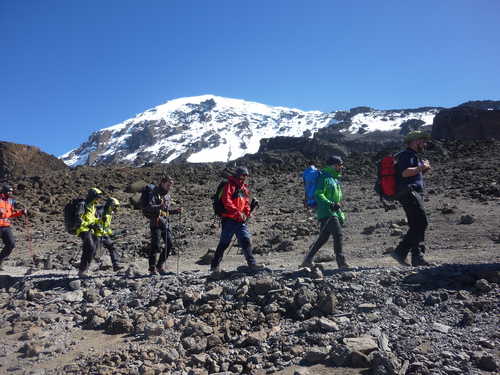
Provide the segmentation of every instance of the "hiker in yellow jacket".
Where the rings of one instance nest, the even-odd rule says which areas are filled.
[[[122,266],[119,265],[117,257],[117,252],[113,242],[110,236],[112,235],[111,223],[112,219],[112,214],[117,210],[121,203],[115,198],[109,197],[106,201],[104,206],[99,207],[97,210],[98,222],[98,226],[95,234],[97,238],[98,244],[102,244],[108,251],[111,259],[113,269],[116,273],[121,270]]]

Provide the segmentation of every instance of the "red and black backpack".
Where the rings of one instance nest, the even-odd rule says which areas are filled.
[[[399,152],[398,154],[386,156],[381,159],[377,164],[377,178],[375,184],[374,189],[379,196],[387,212],[388,207],[385,201],[392,201],[396,199],[397,185],[397,176],[396,165],[398,160]]]

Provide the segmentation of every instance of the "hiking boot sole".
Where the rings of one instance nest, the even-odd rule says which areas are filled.
[[[399,254],[394,251],[391,252],[386,254],[392,257],[395,260],[401,265],[406,267],[410,267],[411,265],[404,260]]]

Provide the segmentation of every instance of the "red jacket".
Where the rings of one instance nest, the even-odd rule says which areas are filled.
[[[221,198],[222,204],[224,205],[225,211],[222,215],[222,217],[226,217],[242,223],[240,213],[243,213],[246,217],[250,216],[250,205],[248,185],[246,184],[242,184],[238,178],[230,176],[227,183],[224,187]]]
[[[23,215],[23,210],[17,210],[14,208],[15,200],[3,194],[0,194],[0,227],[9,227],[11,224],[9,219],[15,217]]]

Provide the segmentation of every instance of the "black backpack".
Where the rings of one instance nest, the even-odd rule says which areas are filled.
[[[225,212],[225,209],[221,199],[224,187],[226,185],[227,181],[228,180],[225,180],[220,182],[217,188],[215,193],[212,197],[212,202],[214,213],[215,215],[220,216]]]
[[[66,232],[70,234],[75,235],[77,229],[81,226],[82,222],[81,215],[83,215],[85,211],[85,200],[80,198],[75,198],[68,203],[64,208],[64,223]]]
[[[141,192],[141,196],[139,202],[139,207],[142,211],[143,215],[148,218],[151,218],[151,213],[145,210],[149,203],[148,199],[149,201],[150,194],[154,192],[156,186],[153,184],[148,184],[143,188]]]
[[[225,213],[225,208],[223,204],[221,199],[222,195],[225,185],[229,183],[227,180],[222,180],[219,184],[214,195],[212,197],[212,202],[214,213],[214,214],[218,216],[222,216],[223,213]],[[240,194],[242,189],[238,188],[236,188],[232,196],[233,199],[237,198]]]

